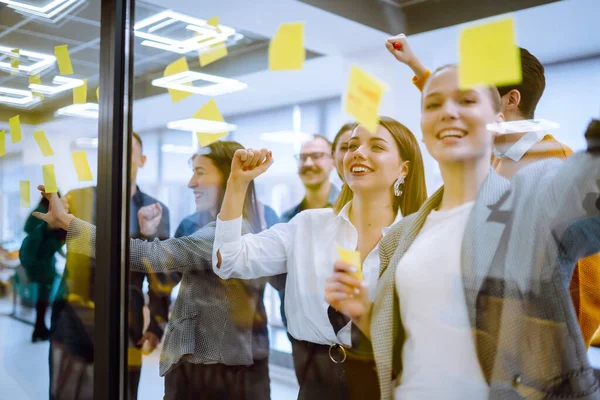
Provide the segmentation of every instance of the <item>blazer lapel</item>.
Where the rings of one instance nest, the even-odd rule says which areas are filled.
[[[495,171],[491,170],[481,189],[468,221],[463,240],[461,252],[461,260],[466,299],[471,326],[476,329],[476,306],[477,298],[485,278],[489,275],[492,262],[499,248],[498,247],[505,230],[510,215],[507,211],[510,185],[509,181],[498,175]]]

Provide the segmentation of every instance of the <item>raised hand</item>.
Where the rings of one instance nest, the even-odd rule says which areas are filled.
[[[138,212],[138,218],[140,229],[140,233],[145,237],[150,237],[155,236],[158,230],[162,217],[162,207],[158,202],[151,205],[141,207]]]
[[[370,310],[371,304],[365,282],[352,275],[357,272],[355,267],[339,260],[334,263],[334,274],[327,279],[325,290],[325,300],[334,308],[338,311],[357,321],[366,316]]]
[[[405,34],[400,34],[395,36],[394,36],[387,39],[385,45],[389,52],[399,61],[409,66],[418,77],[423,77],[427,70],[425,66],[421,63],[420,59],[416,56],[411,47]]]
[[[232,163],[230,179],[239,182],[248,183],[266,171],[272,164],[273,160],[271,151],[263,148],[259,150],[255,149],[239,149],[235,152]]]
[[[160,341],[157,335],[149,331],[146,331],[143,336],[138,342],[137,344],[142,347],[142,352],[144,355],[148,355],[152,353],[159,345]]]
[[[47,213],[33,212],[32,215],[37,218],[46,222],[51,229],[62,229],[67,230],[70,223],[74,217],[70,214],[68,214],[68,210],[64,207],[63,201],[56,193],[46,193],[44,185],[40,185],[37,187],[40,191],[42,196],[46,198],[49,202],[49,208]],[[63,200],[67,202],[68,197]]]

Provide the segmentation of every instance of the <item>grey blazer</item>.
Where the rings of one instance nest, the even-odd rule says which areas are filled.
[[[598,210],[589,206],[589,195],[600,197],[600,156],[579,152],[564,162],[554,159],[537,162],[521,170],[510,182],[491,170],[479,193],[468,221],[461,250],[461,261],[466,302],[478,358],[484,376],[490,387],[489,399],[550,398],[600,399],[600,390],[588,360],[568,289],[576,258],[600,251],[600,225],[586,224],[582,229],[572,229],[576,222],[595,217]],[[431,211],[439,206],[443,193],[443,187],[427,200],[418,212],[403,219],[380,242],[381,269],[377,295],[372,310],[371,334],[383,399],[393,399],[394,381],[402,373],[402,350],[405,338],[395,286],[396,267],[404,254],[413,242]],[[580,243],[576,249],[565,247],[565,243]]]
[[[190,362],[200,364],[253,365],[252,329],[257,301],[266,283],[266,279],[242,280],[238,279],[222,280],[212,272],[212,252],[216,224],[213,222],[189,236],[149,242],[141,240],[130,239],[130,270],[150,273],[159,272],[182,272],[181,285],[171,317],[168,322],[160,359],[160,374],[164,375],[171,367],[184,357]],[[74,217],[69,227],[67,235],[67,251],[84,255],[95,258],[96,227]],[[244,231],[249,233],[249,225],[244,223]]]

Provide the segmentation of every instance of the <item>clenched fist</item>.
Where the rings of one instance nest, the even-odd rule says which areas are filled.
[[[138,212],[138,218],[140,229],[140,233],[145,237],[151,237],[156,235],[160,223],[162,218],[162,208],[158,202],[151,205],[141,207]]]
[[[263,148],[259,150],[255,149],[239,149],[235,152],[234,157],[232,162],[230,179],[244,183],[248,183],[266,171],[270,167],[273,162],[271,151]]]

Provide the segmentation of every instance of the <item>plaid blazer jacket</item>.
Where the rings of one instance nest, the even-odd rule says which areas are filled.
[[[469,218],[461,249],[461,261],[466,302],[474,342],[480,366],[490,388],[489,399],[550,398],[600,399],[600,390],[590,365],[569,294],[568,286],[577,259],[600,251],[600,210],[600,156],[589,153],[579,153],[564,162],[556,159],[541,161],[524,168],[510,182],[491,170],[479,193]],[[443,193],[443,187],[425,202],[418,212],[403,219],[380,242],[381,267],[377,295],[372,309],[371,338],[380,382],[382,399],[393,399],[394,381],[402,372],[402,351],[405,335],[400,315],[395,279],[397,265],[416,237],[430,212],[439,206]],[[590,206],[590,195],[598,200],[596,207]]]

